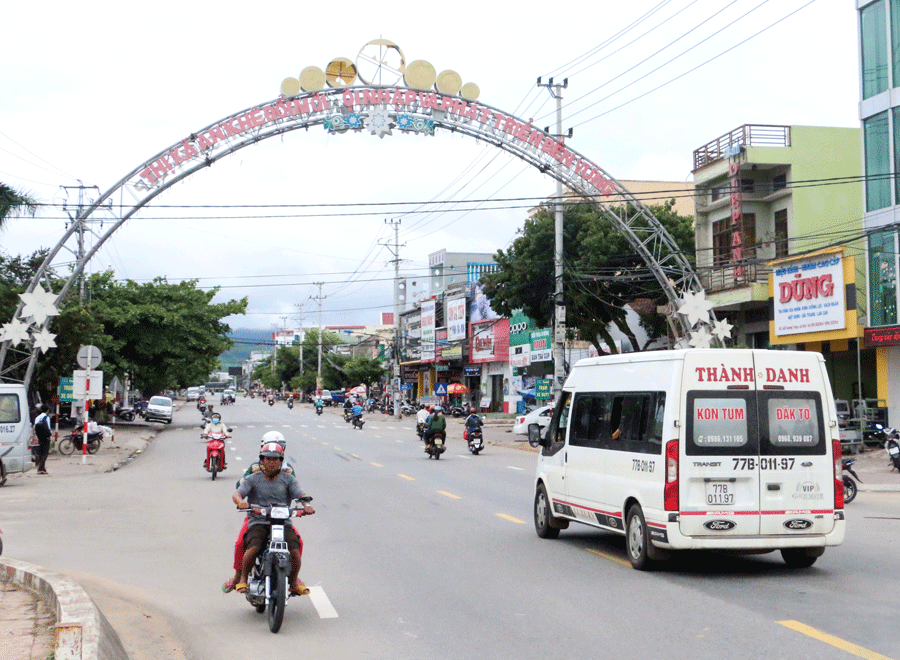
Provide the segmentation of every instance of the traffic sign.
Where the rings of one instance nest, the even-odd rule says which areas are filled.
[[[97,371],[75,370],[73,373],[73,395],[76,400],[94,400],[101,399],[103,395],[103,371]]]
[[[82,369],[89,370],[97,369],[96,368],[102,360],[102,355],[99,349],[91,345],[82,345],[77,354],[77,363]]]
[[[447,396],[447,388],[448,384],[445,382],[436,382],[434,389],[435,396],[443,397],[441,396]]]
[[[403,383],[400,385],[400,389],[403,390],[410,390],[411,387],[409,383]]]

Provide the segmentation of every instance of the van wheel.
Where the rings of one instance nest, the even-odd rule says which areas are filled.
[[[557,539],[560,533],[560,529],[551,525],[551,522],[554,517],[551,512],[551,508],[545,487],[542,484],[538,486],[534,503],[534,522],[537,534],[540,538],[551,539]]]
[[[652,550],[646,523],[640,505],[635,503],[628,511],[626,527],[626,547],[629,561],[636,570],[650,570],[654,567],[655,561],[651,556]]]
[[[780,551],[785,562],[790,568],[807,568],[814,564],[818,557],[824,553],[824,548],[785,548]]]

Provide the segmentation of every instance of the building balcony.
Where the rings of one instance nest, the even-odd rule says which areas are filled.
[[[700,280],[708,294],[748,287],[755,284],[768,283],[768,275],[772,272],[772,267],[766,264],[750,263],[734,264],[736,263],[702,269],[698,273]]]
[[[693,170],[695,172],[707,166],[739,153],[741,147],[755,146],[760,147],[791,147],[790,126],[770,125],[751,125],[747,124],[737,128],[719,137],[694,151]]]

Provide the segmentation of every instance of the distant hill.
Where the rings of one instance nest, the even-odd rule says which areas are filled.
[[[236,328],[228,335],[235,343],[230,351],[223,352],[220,356],[220,361],[223,369],[240,366],[242,362],[249,359],[252,351],[272,350],[272,330],[246,328]]]

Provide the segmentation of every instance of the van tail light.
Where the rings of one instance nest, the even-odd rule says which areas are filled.
[[[664,488],[664,507],[666,511],[679,511],[679,490],[678,471],[679,449],[679,442],[677,439],[667,442],[666,447],[666,482]]]
[[[844,491],[842,465],[842,448],[839,440],[833,440],[833,454],[834,476],[834,506],[835,510],[844,509]]]

